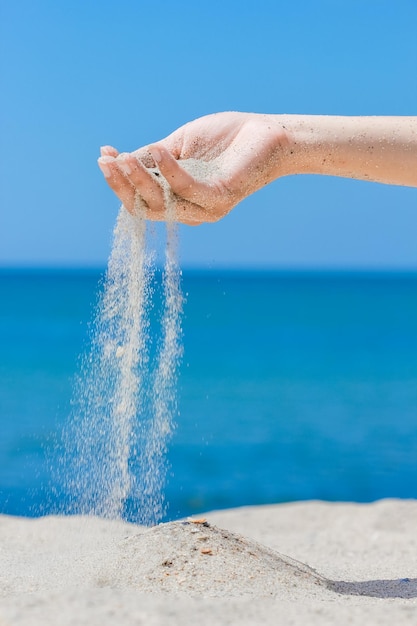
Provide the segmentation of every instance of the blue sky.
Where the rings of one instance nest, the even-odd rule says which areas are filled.
[[[105,266],[119,203],[107,187],[96,164],[99,145],[110,143],[124,151],[161,138],[188,120],[216,111],[233,110],[264,112],[357,115],[415,115],[417,107],[417,3],[413,0],[327,0],[190,2],[107,0],[96,1],[16,0],[0,6],[0,159],[0,265],[69,266]],[[301,176],[282,179],[246,200],[220,223],[195,228],[181,227],[181,258],[184,266],[230,267],[417,269],[417,190],[325,177]]]

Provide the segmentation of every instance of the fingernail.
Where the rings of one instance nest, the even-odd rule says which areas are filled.
[[[117,164],[119,168],[124,174],[129,175],[131,174],[132,170],[130,166],[126,161],[122,160],[119,160],[118,159]]]
[[[149,149],[149,150],[153,158],[157,163],[161,162],[162,158],[162,156],[160,150],[157,148],[153,147]]]
[[[110,178],[111,174],[111,170],[108,164],[105,162],[100,158],[99,160],[98,158],[98,164],[102,172],[106,178]]]

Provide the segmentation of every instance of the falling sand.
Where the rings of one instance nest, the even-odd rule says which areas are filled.
[[[181,274],[177,259],[177,228],[173,218],[175,214],[175,200],[165,185],[166,243],[164,267],[162,274],[162,307],[158,339],[153,342],[150,324],[156,272],[152,252],[148,250],[144,202],[137,195],[134,216],[121,207],[114,232],[114,241],[100,300],[92,329],[91,346],[81,363],[80,373],[76,382],[71,423],[63,436],[66,450],[60,472],[69,494],[70,503],[68,512],[90,514],[111,518],[127,516],[134,521],[147,525],[155,524],[163,517],[165,510],[164,489],[167,469],[166,456],[167,443],[173,431],[177,408],[176,387],[178,368],[182,354],[181,325],[183,301],[180,282]]]

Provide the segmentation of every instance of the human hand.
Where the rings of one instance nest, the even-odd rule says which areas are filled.
[[[137,193],[144,200],[146,207],[146,219],[163,221],[167,219],[163,188],[158,181],[157,167],[169,185],[175,200],[175,221],[191,225],[217,221],[223,217],[241,200],[281,175],[288,173],[285,169],[285,155],[289,150],[290,141],[281,116],[231,112],[225,112],[202,117],[181,127],[163,140],[130,153],[119,154],[115,147],[103,146],[98,163],[109,185],[119,198],[127,210],[133,213]]]

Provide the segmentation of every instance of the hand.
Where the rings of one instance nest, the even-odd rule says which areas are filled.
[[[175,202],[175,221],[195,225],[219,220],[244,198],[280,176],[291,174],[318,174],[346,177],[383,183],[417,187],[417,117],[370,117],[290,115],[271,115],[228,112],[206,116],[184,125],[162,141],[142,148],[130,154],[119,154],[116,149],[108,146],[102,149],[99,165],[111,187],[129,211],[134,212],[136,194],[140,195],[145,204],[147,219],[163,221],[167,219],[163,188],[157,180],[161,172],[173,195]],[[160,170],[155,172],[155,164]]]
[[[157,167],[168,183],[175,197],[175,220],[190,225],[196,225],[206,222],[214,222],[222,218],[241,200],[286,172],[284,166],[290,141],[280,115],[271,115],[225,112],[202,117],[183,126],[163,140],[130,153],[119,154],[115,148],[109,146],[103,147],[98,162],[109,184],[128,211],[134,212],[135,194],[140,194],[146,205],[146,219],[165,221],[164,193],[153,168]],[[191,174],[186,168],[189,159],[193,159],[195,173]]]

